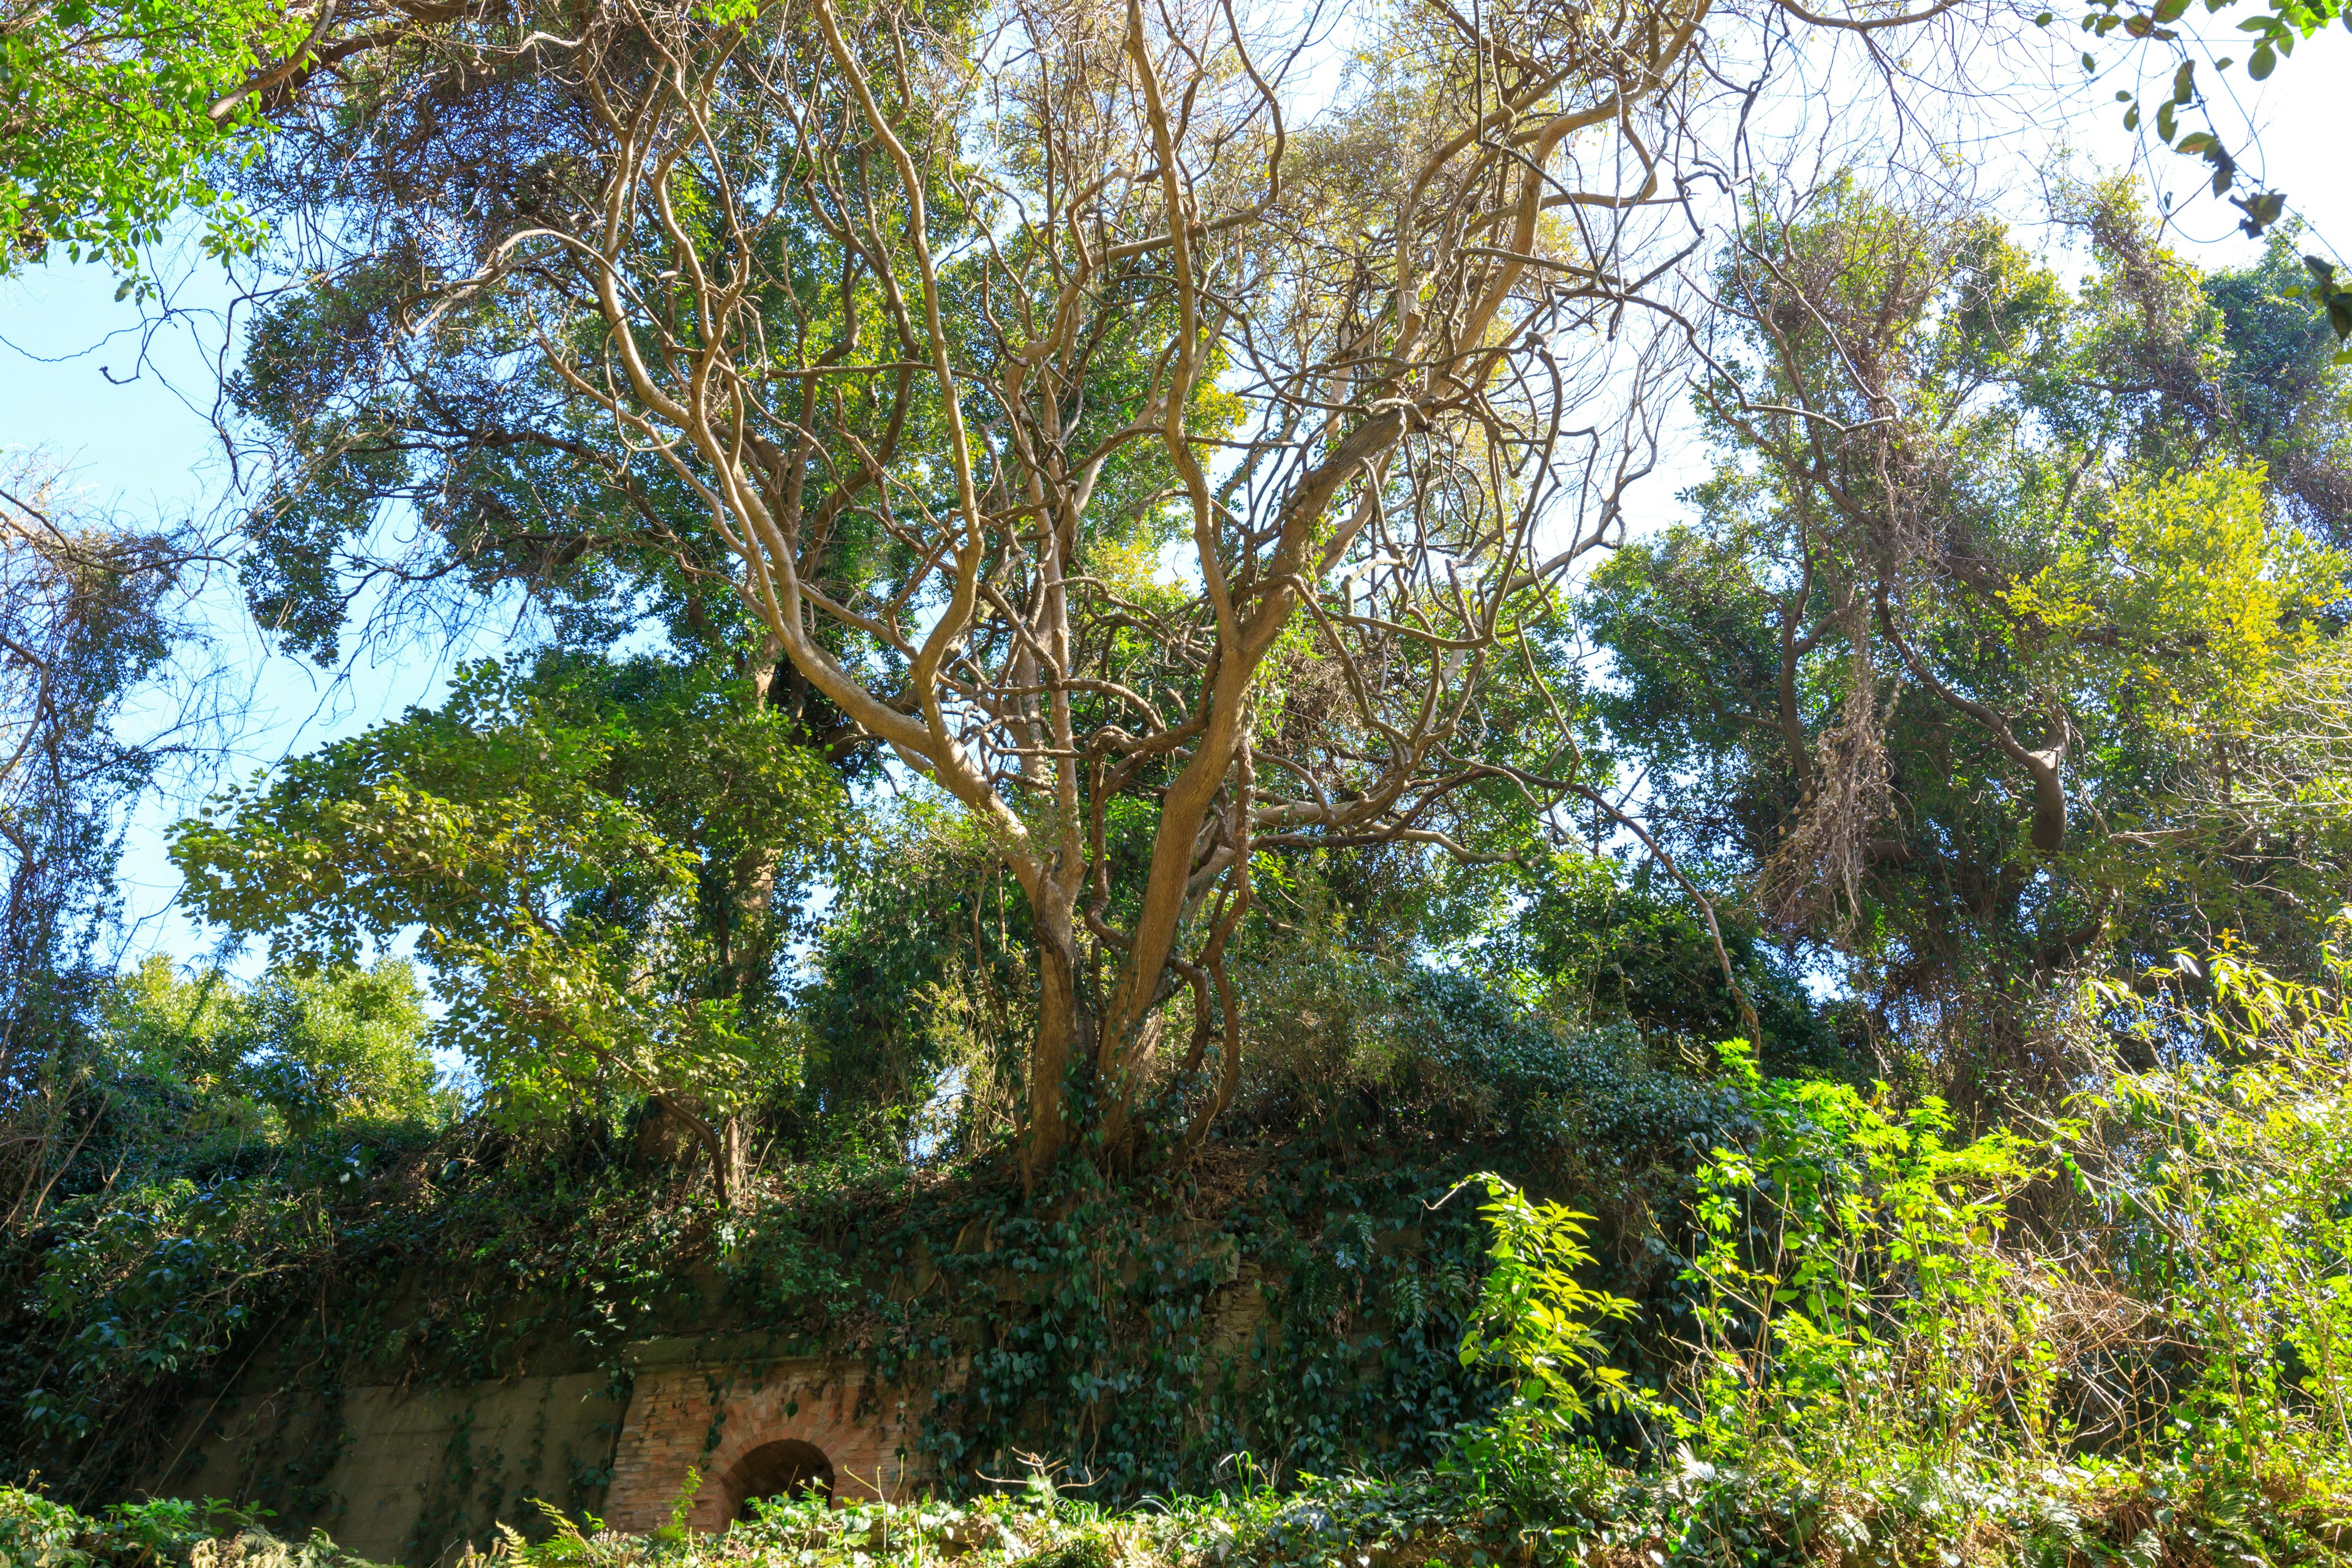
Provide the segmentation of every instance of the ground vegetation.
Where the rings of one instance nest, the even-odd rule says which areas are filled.
[[[1811,1561],[2314,1563],[2340,1560],[2352,1523],[2346,1474],[2347,1329],[2341,1289],[2347,1011],[2341,973],[2315,988],[2236,961],[2084,990],[2076,1026],[2149,1043],[2159,1065],[2116,1074],[2033,1135],[1959,1132],[1937,1102],[1902,1104],[1885,1087],[1766,1077],[1744,1047],[1727,1047],[1706,1129],[1720,1141],[1687,1170],[1687,1229],[1672,1276],[1685,1335],[1671,1358],[1646,1363],[1628,1342],[1660,1309],[1592,1283],[1603,1226],[1486,1173],[1396,1210],[1424,1239],[1402,1252],[1380,1245],[1378,1192],[1412,1193],[1386,1175],[1325,1173],[1355,1190],[1287,1265],[1286,1359],[1223,1397],[1205,1386],[1157,1412],[1182,1350],[1187,1270],[1168,1252],[1128,1305],[1157,1329],[1141,1361],[1088,1330],[1114,1269],[1087,1267],[1115,1211],[1088,1197],[1041,1226],[1007,1185],[1004,1240],[1045,1265],[1040,1290],[975,1357],[974,1403],[1006,1407],[1001,1377],[1075,1337],[1107,1423],[1073,1448],[1013,1447],[997,1479],[889,1506],[780,1501],[719,1536],[697,1535],[677,1521],[649,1537],[619,1536],[554,1499],[512,1499],[473,1560],[537,1564],[864,1562],[1195,1563]],[[35,1562],[348,1562],[323,1535],[292,1548],[228,1505],[148,1504],[87,1516],[34,1491],[0,1492],[0,1531]],[[787,1240],[776,1215],[747,1252],[756,1289],[849,1294],[808,1267],[807,1234]],[[1350,1300],[1347,1273],[1388,1252],[1383,1304],[1355,1295],[1358,1326],[1387,1323],[1370,1342],[1297,1331]],[[1362,1396],[1395,1427],[1412,1410],[1438,1418],[1370,1464],[1344,1403]],[[1191,1427],[1223,1459],[1158,1490],[1169,1433]],[[921,1354],[922,1319],[907,1315],[875,1334],[886,1355]],[[1428,1236],[1455,1202],[1454,1262]],[[1286,1441],[1274,1407],[1298,1396]],[[1430,1410],[1431,1394],[1451,1386],[1464,1403]],[[1217,1429],[1256,1400],[1252,1426]],[[977,1434],[952,1417],[930,1439]]]

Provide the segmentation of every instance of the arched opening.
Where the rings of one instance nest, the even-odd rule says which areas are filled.
[[[799,1439],[779,1439],[754,1447],[732,1467],[724,1481],[729,1521],[754,1517],[753,1502],[761,1500],[799,1497],[813,1486],[830,1500],[835,1489],[835,1469],[826,1456],[814,1445]]]

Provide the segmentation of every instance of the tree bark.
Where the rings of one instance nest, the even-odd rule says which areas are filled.
[[[1034,1192],[1067,1144],[1070,1131],[1066,1084],[1071,1065],[1086,1055],[1093,1025],[1086,1002],[1071,906],[1050,879],[1044,879],[1033,907],[1040,981],[1038,1018],[1031,1047],[1028,1125],[1020,1157],[1024,1191]]]

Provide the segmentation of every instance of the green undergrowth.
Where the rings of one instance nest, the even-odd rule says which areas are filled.
[[[826,1506],[822,1500],[774,1503],[715,1536],[672,1527],[644,1536],[625,1535],[547,1506],[530,1533],[502,1523],[462,1556],[467,1568],[928,1568],[950,1562],[988,1568],[1519,1568],[1801,1563],[2042,1568],[2227,1568],[2341,1562],[2352,1557],[2352,1493],[2342,1476],[2235,1477],[2192,1454],[2147,1467],[2093,1461],[2003,1476],[1969,1471],[1885,1476],[1872,1488],[1790,1489],[1689,1457],[1645,1472],[1617,1467],[1586,1447],[1562,1454],[1558,1489],[1541,1508],[1502,1500],[1458,1468],[1388,1477],[1307,1478],[1296,1490],[1251,1486],[1109,1508],[1040,1483],[974,1499]],[[30,1568],[380,1568],[342,1552],[323,1531],[295,1542],[221,1505],[155,1504],[88,1520],[33,1494],[0,1489],[0,1561]]]
[[[341,1388],[377,1384],[464,1389],[527,1371],[606,1371],[621,1387],[627,1345],[676,1335],[771,1331],[776,1353],[856,1354],[879,1376],[942,1389],[918,1438],[919,1460],[960,1496],[1019,1468],[1016,1452],[1083,1462],[1105,1501],[1213,1489],[1228,1454],[1247,1450],[1276,1482],[1368,1463],[1428,1467],[1494,1397],[1496,1379],[1456,1354],[1485,1245],[1473,1205],[1444,1201],[1463,1176],[1490,1167],[1541,1191],[1573,1190],[1608,1219],[1607,1285],[1657,1305],[1655,1334],[1622,1333],[1611,1352],[1633,1374],[1660,1384],[1663,1337],[1683,1318],[1680,1238],[1666,1228],[1705,1151],[1743,1134],[1737,1095],[1656,1065],[1622,1031],[1563,1032],[1470,986],[1436,975],[1397,1004],[1417,1038],[1357,1096],[1270,1096],[1192,1163],[1106,1177],[1078,1160],[1032,1199],[1003,1162],[979,1154],[926,1164],[893,1149],[779,1147],[760,1163],[742,1205],[722,1212],[692,1165],[648,1158],[642,1126],[621,1113],[535,1142],[469,1123],[278,1144],[206,1143],[89,1194],[60,1190],[42,1227],[0,1257],[0,1402],[15,1429],[0,1445],[0,1479],[22,1482],[34,1467],[78,1506],[182,1483],[217,1438],[186,1414],[234,1409],[236,1379],[284,1366],[312,1401],[276,1453],[259,1453],[238,1495],[285,1521],[332,1520]],[[452,1460],[432,1481],[421,1531],[438,1539],[478,1532],[534,1503]],[[544,1499],[567,1510],[595,1506],[605,1479],[590,1467]]]
[[[605,1534],[583,1500],[477,1490],[428,1517],[407,1556],[446,1565],[446,1542],[520,1568],[868,1567],[973,1558],[977,1568],[1528,1568],[1528,1564],[1823,1563],[1835,1568],[2275,1568],[2352,1558],[2352,967],[2343,927],[2324,984],[2287,984],[2231,954],[2085,989],[2074,1021],[2088,1053],[2122,1043],[2152,1067],[2111,1065],[2052,1116],[1975,1131],[1936,1100],[1820,1077],[1770,1076],[1742,1041],[1725,1042],[1707,1084],[1663,1083],[1579,1043],[1504,1033],[1480,1049],[1477,1080],[1509,1093],[1465,1092],[1432,1052],[1426,1100],[1454,1117],[1446,1161],[1432,1110],[1418,1139],[1234,1142],[1180,1174],[1088,1181],[1083,1165],[1033,1200],[973,1171],[908,1169],[788,1188],[732,1216],[592,1163],[577,1168],[572,1218],[518,1214],[489,1233],[454,1161],[426,1168],[345,1288],[402,1260],[395,1226],[469,1248],[480,1296],[412,1300],[398,1311],[461,1368],[523,1331],[486,1304],[532,1301],[531,1333],[596,1328],[595,1351],[664,1328],[665,1260],[698,1259],[704,1297],[742,1321],[789,1322],[938,1397],[915,1455],[934,1495],[899,1507],[784,1505],[713,1538],[674,1525],[644,1539]],[[323,1536],[285,1545],[316,1512],[260,1513],[195,1541],[201,1514],[76,1516],[20,1492],[8,1525],[59,1565],[332,1568],[348,1563]],[[1654,1163],[1612,1186],[1586,1094],[1607,1083]],[[1462,1168],[1510,1147],[1515,1130],[1570,1126],[1578,1136],[1521,1148],[1518,1173]],[[1640,1194],[1680,1191],[1678,1220],[1640,1229]],[[580,1213],[606,1215],[626,1247],[594,1240]]]

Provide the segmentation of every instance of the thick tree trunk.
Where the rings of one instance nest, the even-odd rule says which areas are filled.
[[[1066,1088],[1071,1063],[1085,1057],[1093,1026],[1084,992],[1072,908],[1047,881],[1033,906],[1040,981],[1038,1018],[1031,1049],[1029,1110],[1021,1161],[1024,1190],[1034,1191],[1066,1146],[1070,1133]]]

